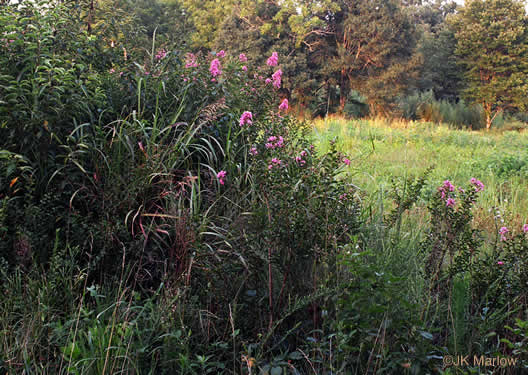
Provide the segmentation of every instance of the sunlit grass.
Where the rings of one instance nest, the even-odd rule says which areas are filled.
[[[528,167],[523,166],[524,161],[528,162],[528,133],[514,132],[454,130],[445,125],[424,122],[402,121],[389,121],[384,119],[362,120],[348,120],[336,118],[314,120],[314,136],[323,152],[328,148],[329,142],[335,139],[338,149],[355,161],[349,167],[350,177],[372,202],[382,192],[390,189],[392,185],[391,180],[412,176],[419,176],[429,167],[433,167],[426,194],[429,194],[446,179],[453,181],[457,187],[467,185],[470,178],[477,177],[487,186],[477,203],[475,213],[475,222],[482,230],[495,231],[502,218],[516,229],[528,219]],[[510,159],[519,161],[520,165],[511,165]],[[495,218],[497,210],[501,212],[501,218]]]

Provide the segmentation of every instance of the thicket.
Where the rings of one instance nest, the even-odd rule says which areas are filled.
[[[348,166],[356,160],[333,149],[320,154],[312,144],[309,125],[288,115],[289,105],[282,95],[283,54],[270,55],[264,65],[228,51],[186,53],[174,47],[169,40],[133,29],[134,17],[115,27],[116,15],[96,18],[74,3],[58,4],[42,2],[0,7],[0,143],[0,232],[0,373],[183,373],[420,373],[442,369],[442,354],[477,350],[486,355],[516,355],[525,367],[526,307],[526,229],[498,228],[496,239],[484,245],[480,234],[471,227],[471,209],[482,186],[477,180],[458,191],[447,181],[434,195],[423,190],[428,176],[395,182],[391,195],[395,204],[384,214],[369,207],[360,189],[349,182]],[[420,198],[430,201],[430,231],[412,239],[404,234],[406,214]]]
[[[282,91],[305,117],[315,117],[335,113],[355,117],[372,116],[403,117],[409,106],[400,106],[417,96],[432,94],[432,104],[422,113],[413,113],[411,117],[443,119],[449,124],[473,128],[496,126],[525,110],[526,73],[526,15],[523,4],[515,0],[480,0],[461,6],[453,2],[425,2],[392,0],[356,1],[327,0],[318,2],[304,1],[231,0],[222,2],[182,0],[182,5],[195,27],[189,34],[192,48],[230,49],[235,53],[245,53],[261,65],[274,50],[284,56],[285,84]]]

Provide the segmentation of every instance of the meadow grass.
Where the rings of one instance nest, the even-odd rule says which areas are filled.
[[[528,219],[528,133],[524,132],[498,130],[489,132],[452,129],[445,125],[428,122],[400,121],[391,121],[383,119],[370,119],[348,120],[340,118],[329,118],[314,120],[314,136],[321,152],[325,152],[332,140],[336,141],[337,148],[353,161],[348,168],[352,182],[360,188],[371,203],[379,200],[379,196],[391,189],[393,180],[420,175],[430,167],[435,167],[430,175],[425,195],[430,195],[444,180],[449,179],[457,186],[463,187],[468,185],[470,178],[474,177],[482,181],[486,187],[476,204],[475,221],[476,227],[492,233],[505,222],[517,229]],[[425,204],[413,211],[413,223],[424,222],[419,218],[425,215]]]

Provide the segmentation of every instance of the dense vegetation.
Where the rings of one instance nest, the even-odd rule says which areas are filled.
[[[459,37],[479,29],[469,11],[453,12],[454,6],[401,3],[395,0],[354,1],[85,1],[0,3],[0,374],[204,374],[519,373],[528,367],[527,273],[528,253],[526,198],[527,162],[523,117],[525,17],[507,15],[511,48],[498,48],[487,63],[508,62],[496,67],[480,67],[498,76],[480,83],[472,76],[471,57],[483,56],[464,48]],[[403,122],[408,130],[377,126],[381,119],[350,122],[300,121],[290,105],[319,114],[337,111],[356,116],[379,114],[434,121],[430,123]],[[516,361],[501,367],[470,362],[467,366],[446,367],[445,357],[459,354]],[[481,128],[487,120],[504,131],[478,134],[437,125]],[[505,0],[487,0],[480,12],[507,10]],[[471,86],[487,84],[483,100]],[[501,22],[491,22],[501,36]],[[401,155],[415,155],[413,163]]]

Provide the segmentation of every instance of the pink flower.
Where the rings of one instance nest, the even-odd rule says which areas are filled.
[[[265,81],[266,84],[268,84],[272,82],[273,81],[269,78],[268,77]]]
[[[279,110],[287,110],[289,107],[288,99],[284,98],[286,99],[283,99],[283,100],[279,106]]]
[[[239,61],[242,62],[246,62],[248,60],[245,54],[243,53],[242,52],[239,56]]]
[[[509,231],[507,227],[501,227],[499,231],[499,233],[501,237],[501,241],[506,241],[507,239],[505,235],[507,235],[505,234],[509,232]]]
[[[347,165],[348,166],[350,166],[351,161],[347,158],[344,158],[343,161],[343,163]]]
[[[166,57],[167,53],[165,49],[160,49],[162,50],[159,50],[155,56],[156,60],[161,60]]]
[[[445,180],[443,184],[443,187],[448,190],[448,191],[453,192],[455,188],[454,187],[449,180]]]
[[[215,59],[211,61],[210,68],[209,70],[212,76],[215,77],[221,74],[222,73],[221,68],[220,61],[217,59]]]
[[[215,55],[221,58],[225,56],[225,52],[226,51],[222,50],[220,51]]]
[[[110,75],[111,74],[115,73],[115,69],[113,68],[112,67],[109,71]]]
[[[268,166],[268,170],[270,170],[275,166],[280,166],[282,162],[282,160],[276,158],[272,158],[272,159],[269,165]]]
[[[448,198],[446,201],[446,206],[449,207],[454,207],[455,203],[455,200],[452,198]]]
[[[250,125],[252,124],[252,119],[253,121],[252,114],[252,113],[248,111],[245,111],[240,118],[239,123],[239,124],[241,127],[247,124]]]
[[[265,145],[266,148],[268,149],[272,149],[284,147],[284,138],[281,136],[277,137],[275,136],[271,136],[266,140],[268,141]]]
[[[497,265],[502,265],[505,263],[503,261],[499,261],[498,260]]]
[[[483,191],[484,189],[484,184],[482,182],[475,178],[471,178],[470,182],[474,185],[475,189],[476,192]]]
[[[216,177],[221,185],[224,185],[225,181],[224,179],[226,176],[227,172],[223,170],[222,170],[218,172]]]
[[[194,54],[190,53],[189,52],[186,56],[186,61],[185,68],[197,67],[198,65],[196,61],[196,57]]]
[[[245,71],[249,70],[248,69],[247,66],[242,66],[242,70]]]
[[[281,87],[281,82],[282,72],[279,68],[272,76],[273,82],[273,86],[277,88],[277,89]]]
[[[255,156],[258,155],[258,152],[256,148],[254,147],[252,147],[249,151],[251,155]]]
[[[302,166],[307,162],[301,158],[303,157],[301,156],[296,156],[295,159],[298,164]]]
[[[528,232],[528,224],[524,224],[523,227],[523,231],[524,233]]]
[[[278,56],[277,52],[273,52],[271,56],[267,59],[267,65],[270,66],[277,66],[278,64]]]

